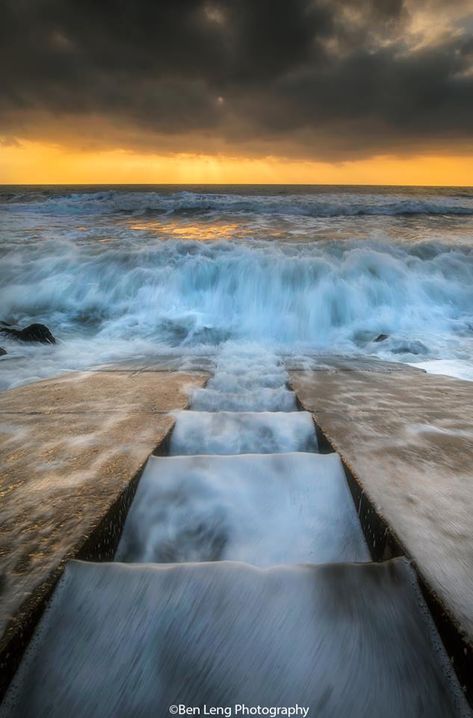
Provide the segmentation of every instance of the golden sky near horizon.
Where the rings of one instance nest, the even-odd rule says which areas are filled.
[[[471,0],[315,0],[186,0],[185,4],[170,0],[113,0],[85,4],[70,0],[1,0],[0,5],[0,63],[5,69],[0,96],[0,183],[306,183],[440,185],[471,185],[473,181],[473,14]]]
[[[220,183],[369,184],[469,186],[473,183],[473,156],[417,156],[407,157],[383,156],[338,163],[290,160],[273,157],[256,158],[190,154],[163,155],[122,150],[87,151],[55,146],[47,143],[26,141],[16,145],[0,147],[0,183],[5,184],[48,184],[171,183]]]

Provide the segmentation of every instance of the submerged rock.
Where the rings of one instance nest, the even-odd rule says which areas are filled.
[[[4,322],[2,322],[3,326],[0,328],[0,332],[11,336],[20,341],[27,342],[35,342],[52,344],[56,344],[56,339],[46,325],[38,323],[32,324],[22,329],[17,329],[12,327]]]
[[[393,354],[403,354],[424,355],[428,354],[429,351],[427,346],[420,341],[414,340],[416,341],[408,341],[402,342],[394,346],[391,350]]]
[[[7,351],[2,347],[0,347],[0,356],[6,355],[7,353]]]
[[[353,340],[356,345],[363,348],[368,346],[369,344],[374,343],[382,342],[390,338],[390,335],[382,333],[377,335],[373,334],[373,331],[367,330],[359,330],[353,333]]]

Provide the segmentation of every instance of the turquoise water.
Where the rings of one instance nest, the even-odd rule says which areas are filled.
[[[77,187],[3,187],[0,193],[0,319],[24,325],[33,321],[46,323],[61,342],[55,347],[28,346],[1,339],[9,354],[2,360],[0,381],[3,388],[103,362],[175,354],[183,357],[217,354],[224,345],[256,344],[273,352],[300,355],[321,353],[372,354],[392,361],[417,362],[429,369],[473,378],[473,189],[435,189],[279,186]],[[384,342],[372,341],[381,333],[389,336]]]

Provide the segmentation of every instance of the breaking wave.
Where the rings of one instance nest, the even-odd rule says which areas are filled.
[[[318,193],[300,191],[263,194],[259,193],[176,191],[131,191],[117,190],[77,192],[65,192],[46,190],[31,193],[11,190],[0,192],[0,205],[13,209],[39,213],[80,214],[98,213],[103,214],[127,213],[139,216],[150,214],[181,215],[203,215],[217,213],[231,213],[294,216],[329,217],[436,215],[473,215],[473,195],[467,192],[449,192],[434,196],[428,191],[416,194],[399,192],[334,192],[326,191]]]
[[[151,247],[124,247],[98,251],[95,247],[55,241],[29,252],[29,263],[23,264],[15,250],[3,256],[0,272],[2,307],[6,317],[24,317],[32,321],[48,320],[60,335],[90,329],[108,339],[135,338],[177,346],[192,344],[217,344],[228,338],[265,341],[281,345],[300,343],[323,349],[346,348],[361,341],[363,332],[395,335],[405,332],[418,340],[426,334],[470,332],[473,309],[473,250],[466,248],[449,249],[423,245],[417,248],[315,244],[287,245],[271,243],[218,242],[205,245],[198,242],[166,241]]]
[[[429,363],[436,360],[471,363],[473,348],[473,248],[472,239],[473,193],[467,190],[359,192],[256,188],[223,192],[127,190],[79,191],[10,188],[0,192],[0,320],[22,324],[44,321],[61,341],[54,347],[19,345],[3,336],[0,341],[9,354],[1,360],[0,388],[64,371],[120,359],[170,353],[187,358],[215,353],[226,344],[256,343],[276,352],[299,356],[312,353],[374,354],[389,360]],[[375,214],[427,212],[406,218],[377,219]],[[149,212],[182,213],[172,221],[149,216]],[[186,217],[185,211],[209,213],[204,219]],[[323,215],[326,219],[308,220],[304,214]],[[146,214],[142,220],[130,219],[130,214]],[[443,213],[457,213],[457,218],[439,216]],[[262,216],[273,212],[268,222]]]

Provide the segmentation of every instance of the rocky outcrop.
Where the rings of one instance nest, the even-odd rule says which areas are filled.
[[[22,329],[18,329],[3,322],[0,328],[0,332],[23,342],[34,342],[46,344],[56,344],[56,339],[46,325],[38,323],[32,324]]]

